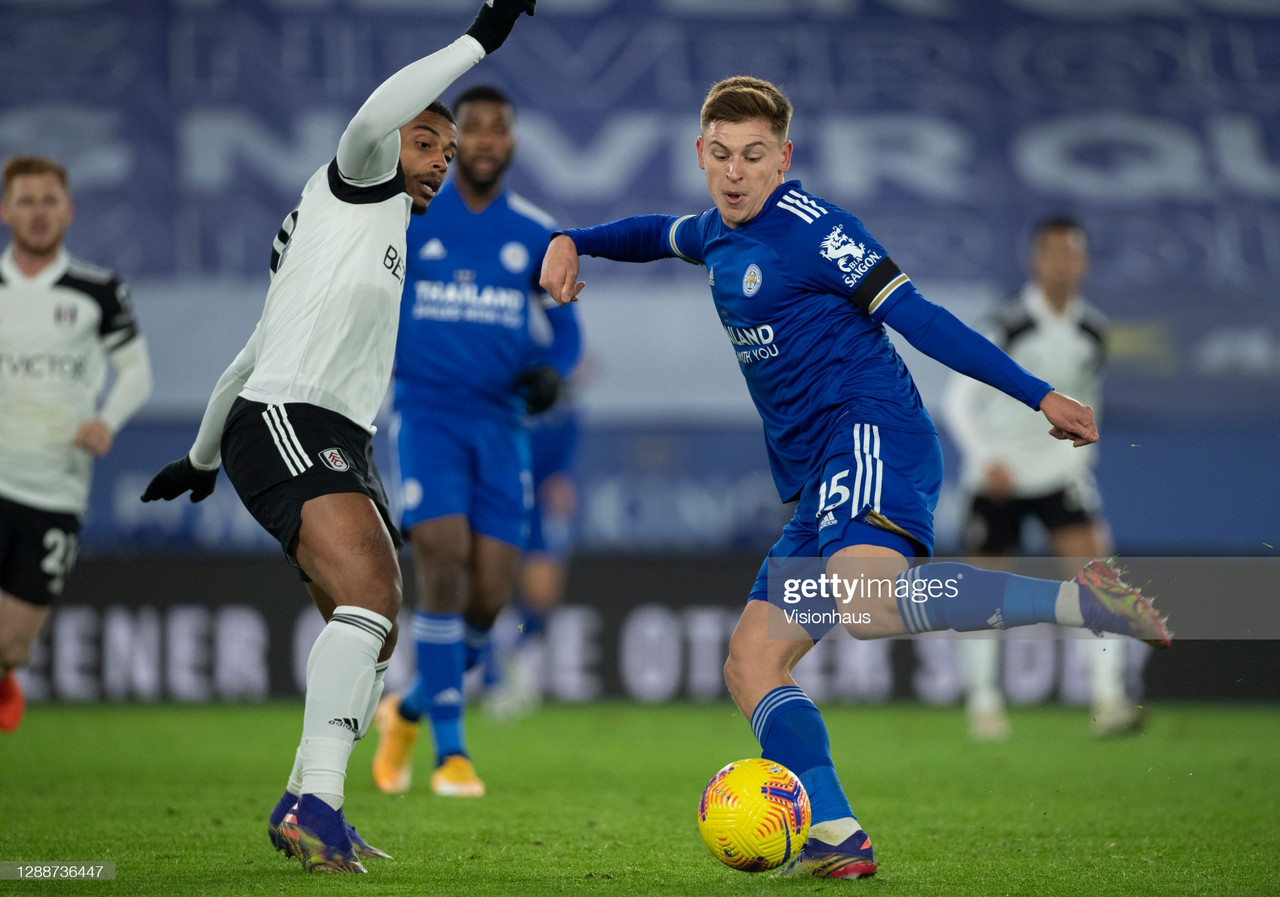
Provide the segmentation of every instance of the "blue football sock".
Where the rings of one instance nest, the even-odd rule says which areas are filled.
[[[433,614],[417,610],[413,619],[413,633],[418,665],[418,670],[411,688],[401,701],[399,712],[406,720],[417,721],[425,713],[429,716],[438,760],[450,754],[464,754],[462,723],[463,696],[462,687],[464,652],[464,626],[461,614]]]
[[[964,631],[1002,629],[1042,622],[1061,622],[1058,602],[1075,600],[1078,608],[1078,588],[1074,583],[1034,578],[998,571],[992,571],[954,562],[937,562],[921,565],[902,574],[897,585],[897,604],[907,631],[912,634],[949,629]]]
[[[810,799],[813,824],[854,816],[836,774],[830,753],[829,737],[823,719],[815,706],[799,687],[783,686],[770,691],[758,704],[751,717],[752,729],[761,745],[763,758],[781,763],[799,777]]]
[[[464,650],[464,671],[469,670],[485,662],[490,651],[490,629],[481,629],[464,620],[464,634],[463,638]]]

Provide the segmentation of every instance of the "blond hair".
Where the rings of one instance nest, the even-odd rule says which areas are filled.
[[[712,86],[707,95],[701,110],[701,126],[704,131],[713,122],[739,123],[756,119],[766,120],[773,134],[778,137],[780,143],[786,140],[792,113],[792,105],[782,90],[770,82],[750,76],[735,76],[723,80]]]
[[[65,167],[52,158],[28,155],[11,157],[5,164],[3,170],[2,188],[0,188],[0,195],[7,195],[11,185],[16,178],[23,176],[52,174],[69,194],[69,183]]]

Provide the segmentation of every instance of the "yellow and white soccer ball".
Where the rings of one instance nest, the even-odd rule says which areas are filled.
[[[744,871],[757,872],[774,869],[792,860],[804,846],[811,821],[810,799],[798,777],[781,764],[757,758],[736,761],[725,766],[711,778],[704,790],[699,805],[699,830],[711,854],[730,867]]]

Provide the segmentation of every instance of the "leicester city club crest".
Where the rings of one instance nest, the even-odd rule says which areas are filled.
[[[749,265],[744,274],[742,285],[743,295],[748,298],[754,296],[759,290],[762,284],[762,273],[759,267],[754,263]]]

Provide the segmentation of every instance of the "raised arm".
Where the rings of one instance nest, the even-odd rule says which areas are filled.
[[[380,183],[393,175],[397,168],[400,144],[398,129],[413,119],[454,81],[484,57],[501,46],[521,14],[534,15],[535,0],[490,0],[481,7],[475,20],[464,35],[446,47],[401,69],[377,87],[349,123],[340,140],[337,153],[338,170],[351,183]]]

